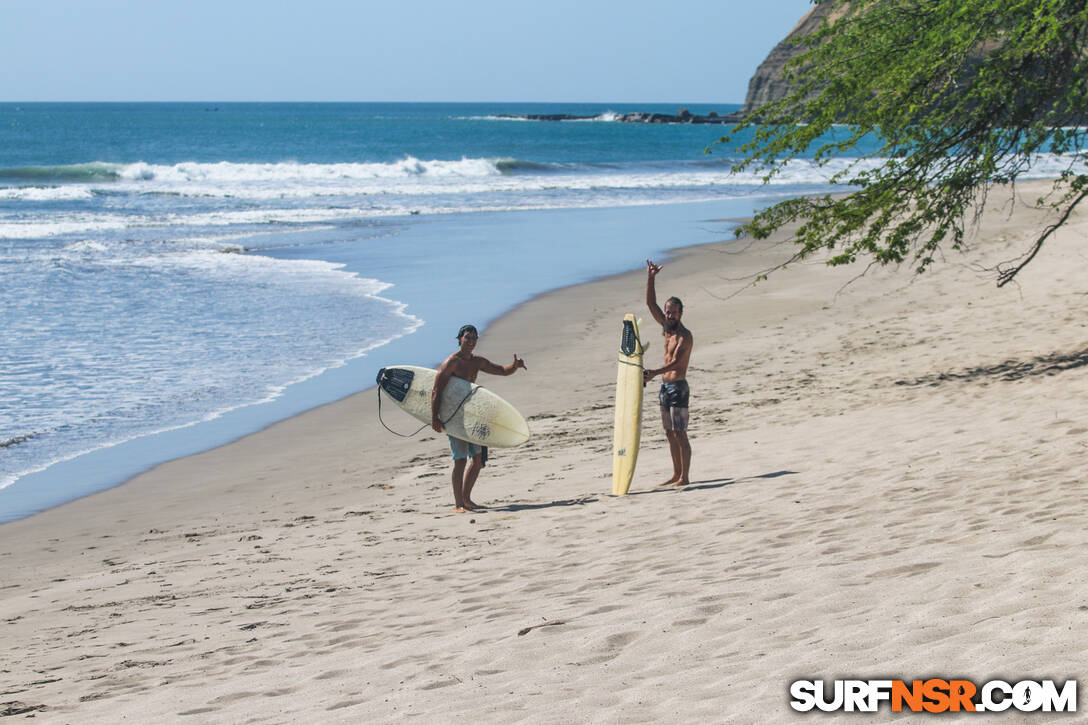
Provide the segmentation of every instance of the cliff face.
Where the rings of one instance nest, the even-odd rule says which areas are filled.
[[[797,41],[816,30],[831,12],[828,4],[815,5],[799,22],[786,38],[777,45],[760,65],[749,82],[748,92],[740,115],[746,114],[769,102],[785,96],[788,91],[788,85],[784,79],[785,64],[804,50],[803,46],[797,45]]]

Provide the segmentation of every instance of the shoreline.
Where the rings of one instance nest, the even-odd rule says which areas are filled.
[[[360,382],[370,389],[378,368],[390,363],[437,364],[447,355],[442,329],[462,324],[451,317],[453,309],[472,306],[469,300],[455,299],[436,306],[416,281],[405,279],[395,284],[394,297],[425,321],[422,328],[292,385],[271,400],[243,405],[203,420],[152,433],[141,434],[121,442],[89,450],[22,476],[0,492],[0,525],[122,484],[162,463],[197,454],[242,438],[313,408],[336,401],[360,391]],[[660,249],[660,237],[641,231],[637,224],[683,230],[682,237],[694,242],[726,234],[733,224],[706,218],[706,213],[752,207],[751,199],[653,205],[632,209],[627,207],[509,212],[497,214],[484,226],[474,225],[475,234],[493,235],[527,230],[538,237],[561,220],[580,236],[590,240],[603,224],[622,229],[639,240],[638,251]],[[493,299],[485,301],[478,324],[486,324],[541,295],[579,283],[614,274],[615,266],[603,252],[582,260],[572,270],[531,281],[528,299],[500,278]],[[351,247],[326,247],[318,238],[311,250],[322,260],[345,265],[345,270],[365,277],[369,273]],[[460,217],[433,219],[425,228],[439,227],[438,233],[465,234]],[[417,250],[427,243],[427,233],[412,227],[401,234],[403,243]],[[278,258],[274,250],[256,253]],[[715,231],[701,228],[713,224]]]
[[[783,240],[717,243],[677,249],[657,280],[658,296],[680,295],[696,344],[691,364],[693,483],[681,491],[656,489],[672,468],[651,401],[644,410],[643,444],[630,496],[609,494],[614,351],[623,311],[645,317],[643,271],[619,274],[541,295],[487,324],[478,353],[500,363],[517,352],[529,370],[480,380],[524,412],[535,437],[521,448],[496,451],[473,492],[485,513],[453,514],[446,443],[432,432],[402,440],[381,429],[369,390],[301,414],[226,446],[158,466],[123,485],[0,527],[0,618],[9,646],[7,701],[23,702],[47,721],[167,720],[197,714],[203,721],[397,720],[543,723],[592,717],[601,722],[802,720],[788,708],[788,682],[800,678],[943,675],[973,679],[1077,678],[1088,666],[1078,641],[1088,633],[1086,569],[1079,556],[1085,528],[1083,466],[1088,427],[1080,402],[1088,392],[1088,367],[1080,309],[1088,281],[1080,245],[1088,220],[1077,214],[1024,273],[1019,289],[995,289],[992,275],[971,268],[1011,257],[1043,214],[1003,207],[995,193],[970,256],[948,258],[920,277],[891,269],[825,268],[819,260],[797,264],[738,294],[742,279],[786,256]],[[1019,185],[1023,198],[1039,185]]]
[[[376,393],[376,383],[371,383],[365,388],[330,401],[317,404],[264,425],[258,429],[243,433],[229,440],[206,447],[165,460],[158,461],[129,475],[119,482],[15,519],[0,522],[0,532],[8,525],[37,518],[52,511],[77,504],[82,500],[106,494],[114,490],[134,484],[140,479],[153,473],[159,468],[224,449],[310,413],[354,399],[358,407],[365,410],[367,403],[360,398]],[[588,285],[601,284],[641,274],[640,269],[628,270],[599,275],[589,280],[541,292],[500,313],[496,317],[481,324],[481,335],[487,335],[494,326],[524,309],[554,296]],[[101,454],[110,454],[113,449],[176,432],[169,430],[150,434],[103,449],[99,449],[78,455],[72,459],[58,462],[49,467],[77,467],[83,459]],[[702,243],[665,250],[661,259],[673,259],[687,252],[701,248],[733,244],[737,240],[724,240],[715,242]],[[736,225],[743,223],[744,218],[710,219],[709,222]],[[497,379],[489,377],[480,383],[489,383],[486,387],[496,389]],[[433,362],[420,364],[437,366],[443,358],[438,356]],[[219,418],[193,425],[202,426],[215,422]],[[326,375],[339,369],[333,367],[320,375]],[[372,413],[376,421],[377,407],[375,402]],[[359,363],[362,359],[356,358],[345,364]],[[384,409],[389,411],[394,408],[390,402]],[[258,403],[244,408],[254,407],[270,403]],[[428,429],[422,434],[434,436]],[[240,409],[229,413],[238,413]]]

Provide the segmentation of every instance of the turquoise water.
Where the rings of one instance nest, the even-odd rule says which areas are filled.
[[[160,103],[45,103],[37,104],[0,104],[0,128],[4,138],[0,173],[19,167],[66,167],[89,162],[166,164],[187,163],[395,163],[409,156],[427,160],[494,159],[509,158],[545,164],[581,164],[700,159],[703,147],[716,136],[716,127],[678,126],[621,125],[607,122],[607,114],[641,110],[674,114],[676,106],[616,104],[422,104],[254,103],[230,104]],[[497,115],[523,115],[555,112],[577,115],[601,115],[601,122],[542,123],[495,119]],[[726,104],[716,108],[700,105],[687,106],[694,113],[735,111],[739,106]]]

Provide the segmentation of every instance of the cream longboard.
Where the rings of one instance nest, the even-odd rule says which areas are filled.
[[[616,392],[613,455],[613,484],[612,491],[614,495],[626,495],[632,480],[639,452],[642,412],[643,389],[643,355],[646,349],[639,336],[638,321],[634,314],[626,314],[623,321],[619,350]]]
[[[497,394],[459,377],[452,377],[444,388],[439,410],[439,415],[448,434],[459,439],[491,447],[514,447],[526,442],[531,437],[527,421],[513,406]],[[377,384],[398,406],[423,423],[431,423],[431,394],[438,371],[416,366],[390,366],[378,371]]]

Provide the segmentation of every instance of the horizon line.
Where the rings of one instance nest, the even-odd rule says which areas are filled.
[[[310,103],[315,104],[464,104],[586,104],[605,105],[609,104],[626,105],[642,104],[663,105],[743,105],[744,101],[652,101],[648,100],[634,101],[619,101],[615,100],[603,101],[567,100],[560,101],[498,100],[444,101],[424,100],[400,101],[386,100],[222,100],[203,99],[191,100],[135,100],[131,99],[117,100],[6,100],[0,99],[0,104],[88,103],[149,103],[236,104]]]

